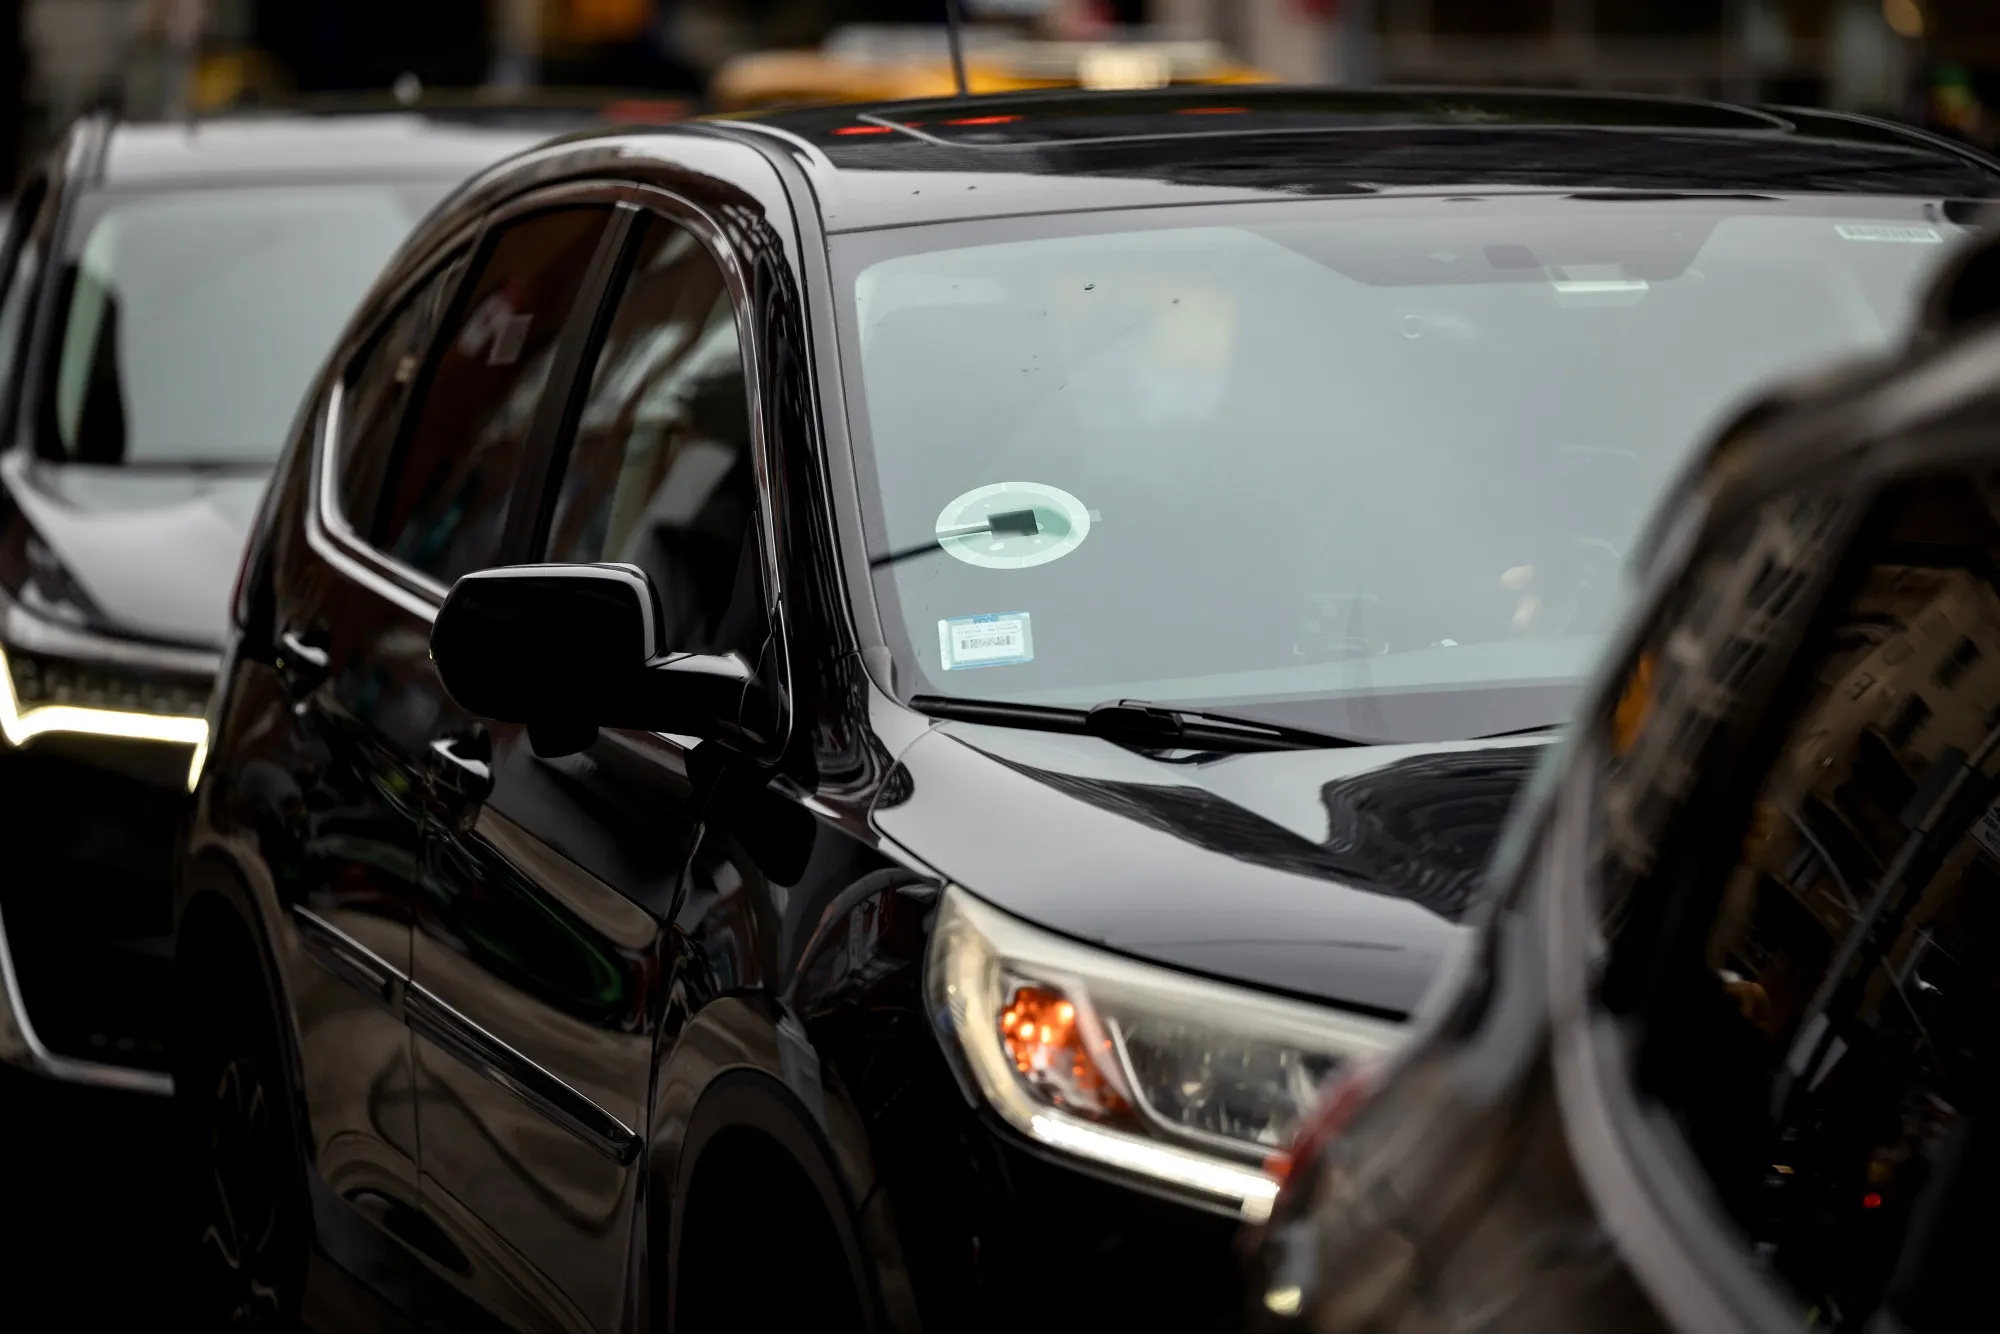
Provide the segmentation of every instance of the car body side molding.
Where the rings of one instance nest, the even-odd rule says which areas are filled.
[[[621,1166],[634,1160],[639,1146],[639,1134],[578,1090],[487,1031],[418,983],[409,983],[404,991],[404,1014],[411,1028],[476,1072],[511,1093]]]

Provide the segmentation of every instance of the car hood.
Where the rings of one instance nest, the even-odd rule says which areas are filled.
[[[1160,761],[1095,738],[945,722],[907,747],[873,814],[880,832],[953,881],[1008,912],[1056,931],[1171,966],[1398,1017],[1413,1013],[1427,988],[1468,943],[1462,918],[1477,896],[1484,866],[1513,802],[1542,756],[1543,738],[1232,755],[1195,764]]]
[[[22,517],[86,597],[92,627],[107,633],[208,648],[221,646],[227,623],[227,603],[242,550],[268,478],[268,472],[211,472],[53,464],[14,455],[0,469],[0,474]]]

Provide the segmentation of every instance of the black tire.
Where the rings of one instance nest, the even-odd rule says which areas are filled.
[[[291,1331],[299,1329],[310,1236],[303,1176],[303,1158],[283,1052],[260,977],[248,978],[239,958],[237,967],[217,969],[184,989],[175,1090],[187,1139],[192,1233],[196,1249],[194,1295],[197,1327],[204,1330]]]

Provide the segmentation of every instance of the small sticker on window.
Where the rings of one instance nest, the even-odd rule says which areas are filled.
[[[1836,224],[1836,231],[1842,238],[1853,241],[1917,244],[1940,244],[1945,238],[1935,227],[1923,225],[1865,224]]]
[[[940,548],[960,561],[986,569],[1013,570],[1035,567],[1061,558],[1081,546],[1099,516],[1068,492],[1048,484],[1032,482],[1007,482],[980,486],[953,499],[939,514],[934,531]]]
[[[939,620],[941,662],[945,670],[1019,664],[1033,660],[1033,646],[1030,616],[1024,611]]]

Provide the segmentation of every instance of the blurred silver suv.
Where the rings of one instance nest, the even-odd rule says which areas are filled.
[[[170,873],[227,618],[229,592],[250,524],[307,382],[385,262],[431,205],[466,177],[559,127],[503,128],[389,114],[243,117],[152,126],[84,118],[18,190],[0,245],[0,835],[0,1061],[63,1080],[161,1093],[171,1090],[165,1044],[172,903]]]

